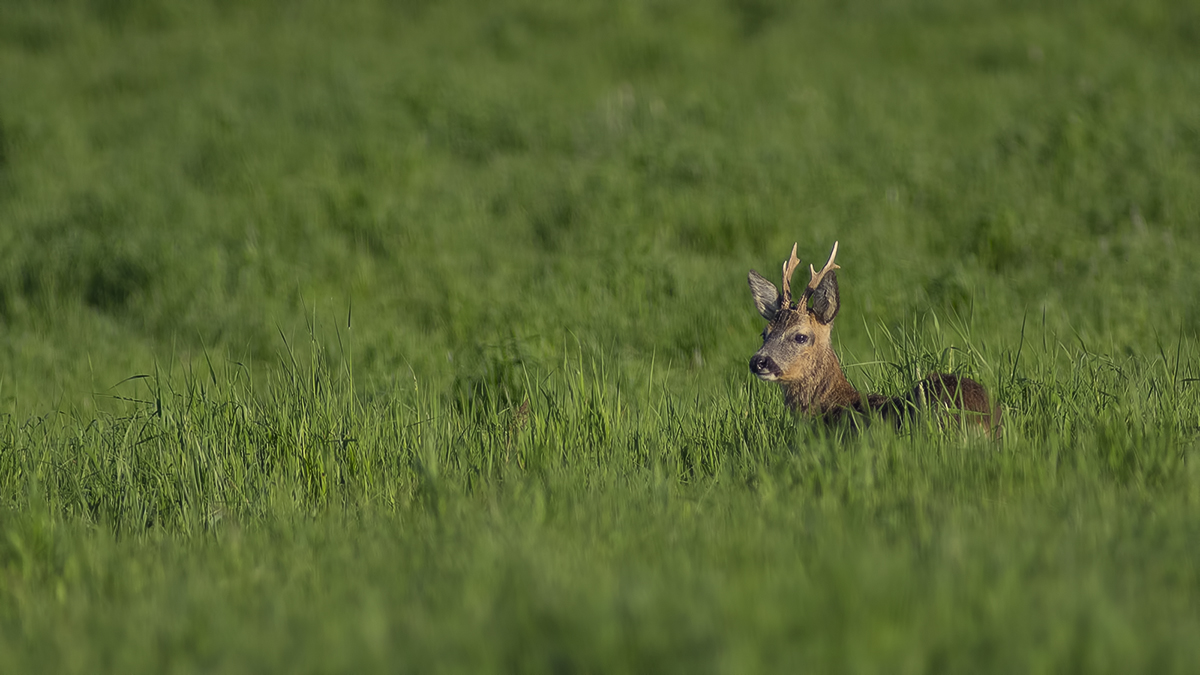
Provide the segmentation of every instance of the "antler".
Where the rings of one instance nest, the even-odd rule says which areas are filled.
[[[840,269],[840,266],[834,263],[838,248],[838,242],[835,241],[831,254],[826,264],[820,272],[815,271],[812,265],[810,265],[810,272],[811,278],[805,290],[805,297],[809,296],[817,287],[826,274],[833,270]]]
[[[800,262],[796,254],[797,248],[797,244],[794,243],[789,259],[784,263],[782,273],[782,301],[781,306],[786,307],[790,306],[792,300],[790,284],[793,275]]]
[[[830,257],[819,273],[810,264],[810,279],[800,299],[800,304],[805,304],[808,298],[815,290],[827,273],[840,268],[835,262],[839,243],[835,241]],[[788,260],[783,264],[782,279],[783,288],[781,306],[791,306],[793,300],[791,290],[791,279],[800,262],[796,254],[798,244],[794,244]]]

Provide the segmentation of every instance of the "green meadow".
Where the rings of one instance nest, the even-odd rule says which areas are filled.
[[[0,5],[0,673],[523,672],[1192,673],[1200,648],[1200,5],[1187,2],[817,1],[743,0],[570,2],[8,0]],[[789,415],[778,390],[748,373],[762,327],[745,280],[752,267],[774,280],[794,241],[805,264],[823,262],[836,239],[842,304],[833,339],[849,378],[860,390],[898,394],[931,371],[957,372],[982,381],[1005,411],[999,443],[919,420],[901,430],[827,428]]]

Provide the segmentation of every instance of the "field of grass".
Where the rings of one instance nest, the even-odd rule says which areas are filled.
[[[16,0],[0,3],[0,672],[724,672],[1191,672],[1200,653],[1200,196],[1200,8],[1185,2],[1002,3],[901,0],[788,3],[774,0],[574,2]],[[838,239],[842,309],[833,336],[849,377],[859,388],[896,394],[933,369],[966,373],[986,384],[1005,409],[1005,437],[999,444],[937,428],[829,430],[789,416],[778,392],[747,372],[762,327],[744,279],[752,267],[774,278],[793,241],[805,262],[821,262]]]

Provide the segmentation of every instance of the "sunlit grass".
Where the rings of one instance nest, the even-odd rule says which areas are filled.
[[[189,3],[68,0],[0,6],[0,515],[0,672],[432,672],[1188,672],[1197,660],[1200,474],[1196,474],[1200,227],[1199,13],[1186,3],[1065,3],[1049,9],[933,1],[792,6],[778,2],[543,3]],[[837,240],[842,309],[832,335],[851,382],[865,391],[900,394],[929,372],[957,372],[982,381],[1005,411],[999,443],[921,418],[901,429],[815,426],[787,415],[778,392],[746,372],[761,326],[745,284],[747,269],[775,272],[794,241],[807,264]]]

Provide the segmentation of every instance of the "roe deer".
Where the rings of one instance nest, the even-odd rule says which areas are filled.
[[[793,412],[834,421],[853,413],[877,415],[899,427],[903,419],[920,410],[932,408],[950,409],[952,418],[979,425],[993,438],[1000,438],[1000,407],[992,407],[984,387],[972,379],[949,374],[931,374],[905,396],[889,397],[877,394],[862,395],[849,383],[832,348],[831,328],[840,306],[835,260],[838,246],[836,241],[829,259],[819,273],[810,265],[810,280],[798,299],[792,300],[791,279],[799,263],[795,245],[783,267],[781,292],[769,281],[753,270],[749,273],[749,283],[758,312],[769,322],[763,333],[763,345],[749,361],[750,371],[762,380],[779,382],[787,405]]]

